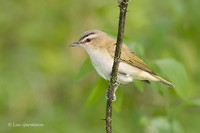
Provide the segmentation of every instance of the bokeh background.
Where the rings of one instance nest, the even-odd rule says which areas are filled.
[[[81,48],[72,48],[68,45],[77,40],[83,32],[92,29],[100,29],[116,39],[118,24],[119,10],[117,6],[117,2],[113,0],[58,0],[41,0],[37,1],[25,0],[1,0],[0,3],[0,133],[7,133],[37,132],[52,133],[62,132],[71,133],[101,133],[105,132],[105,122],[102,120],[105,116],[105,108],[106,102],[105,95],[108,84],[94,70],[85,51]],[[168,88],[159,83],[145,84],[139,81],[121,86],[117,92],[117,100],[114,104],[113,117],[113,129],[115,133],[199,133],[200,131],[200,63],[199,59],[200,44],[200,15],[199,0],[170,0],[166,1],[154,0],[132,0],[129,4],[126,22],[125,34],[125,38],[124,42],[140,57],[145,60],[152,70],[175,84],[177,88]],[[45,125],[40,127],[23,127],[23,123],[37,123]],[[8,126],[9,123],[22,124],[21,127]]]

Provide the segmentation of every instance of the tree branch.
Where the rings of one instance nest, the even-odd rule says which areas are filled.
[[[130,0],[117,0],[119,4],[120,12],[119,22],[118,29],[118,33],[116,47],[115,52],[114,61],[112,69],[111,78],[109,83],[108,94],[107,92],[108,97],[106,107],[106,133],[112,133],[112,104],[114,96],[114,89],[117,78],[118,69],[120,60],[121,50],[123,40],[124,32],[125,20],[127,8],[129,1]]]

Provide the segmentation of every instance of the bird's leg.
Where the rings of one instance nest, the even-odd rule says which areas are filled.
[[[117,83],[119,84],[114,88],[114,97],[112,101],[115,101],[116,100],[116,96],[115,93],[118,88],[119,87],[121,83]]]
[[[116,97],[115,93],[118,88],[119,87],[121,83],[118,83],[116,87],[114,89],[114,96],[112,100],[113,101],[117,100],[116,99]],[[106,95],[106,99],[108,99],[108,91],[107,89]]]

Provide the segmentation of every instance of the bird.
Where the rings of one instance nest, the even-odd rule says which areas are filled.
[[[111,76],[112,68],[114,60],[114,57],[116,45],[116,40],[108,36],[105,32],[98,30],[91,30],[84,32],[81,36],[79,40],[69,45],[72,47],[79,46],[85,49],[85,50],[89,56],[92,64],[98,74],[106,80],[110,80]],[[122,44],[120,60],[117,76],[117,81],[118,85],[115,87],[114,92],[116,91],[120,84],[125,84],[131,82],[135,80],[141,80],[145,82],[150,84],[150,81],[157,81],[162,83],[170,87],[175,87],[173,84],[157,75],[149,68],[145,62],[141,59],[124,44]],[[117,100],[116,99],[115,93],[113,101]]]

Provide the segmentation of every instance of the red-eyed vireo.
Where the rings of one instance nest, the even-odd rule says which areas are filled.
[[[90,57],[92,64],[100,76],[101,76],[106,80],[110,80],[113,63],[116,44],[116,40],[115,40],[111,38],[105,33],[99,30],[89,30],[91,31],[87,31],[80,37],[79,41],[73,43],[69,46],[75,47],[73,46],[80,46],[84,48],[87,52]],[[117,81],[119,83],[126,83],[131,82],[134,80],[141,80],[150,83],[150,81],[159,81],[168,86],[173,87],[175,86],[171,83],[160,77],[150,70],[146,64],[145,65],[144,61],[137,56],[124,44],[122,45],[120,62],[118,70]]]

